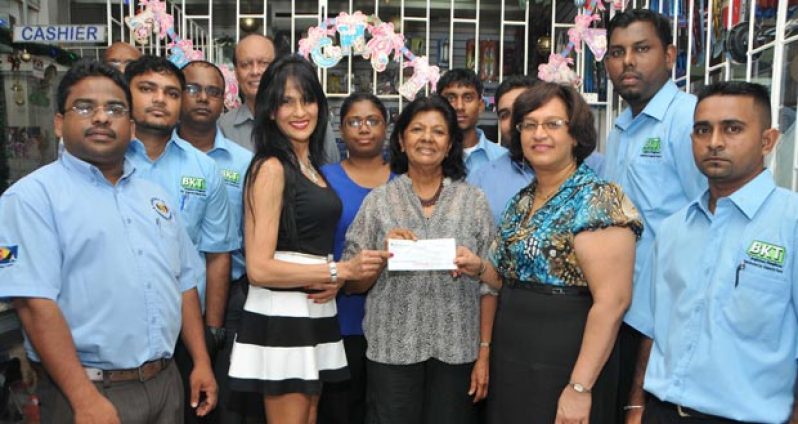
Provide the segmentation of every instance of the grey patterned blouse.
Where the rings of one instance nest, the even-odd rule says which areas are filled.
[[[462,364],[474,361],[477,357],[479,340],[479,299],[487,290],[477,279],[463,275],[454,279],[449,271],[396,272],[385,269],[367,295],[364,332],[368,342],[367,357],[375,362],[397,365],[417,363],[432,358],[451,364]],[[487,200],[481,190],[464,182],[445,179],[440,197],[430,218],[424,217],[420,202],[412,189],[410,178],[405,173],[385,185],[375,189],[366,197],[354,221],[347,231],[344,258],[350,258],[363,249],[384,249],[385,235],[394,228],[411,229],[419,239],[440,238],[455,238],[457,246],[465,246],[481,257],[485,257],[494,232],[494,225]]]

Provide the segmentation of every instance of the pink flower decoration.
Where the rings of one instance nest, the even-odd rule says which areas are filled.
[[[568,58],[556,53],[552,53],[549,58],[549,63],[538,65],[538,78],[544,81],[571,85],[577,88],[580,84],[580,80],[578,76],[570,67],[573,63],[573,58]]]

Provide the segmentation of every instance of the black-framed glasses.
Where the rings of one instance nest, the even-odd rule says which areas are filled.
[[[351,118],[345,120],[345,124],[350,128],[357,129],[361,128],[364,124],[370,128],[374,128],[384,123],[382,119],[374,118],[361,119],[359,118]]]
[[[539,123],[532,121],[524,121],[516,125],[516,129],[520,132],[525,132],[527,131],[532,132],[536,131],[538,127],[542,127],[547,132],[551,131],[555,131],[560,129],[568,125],[570,123],[568,121],[561,119],[557,119],[555,120],[551,120]]]
[[[197,84],[189,83],[191,84],[186,84],[184,91],[192,97],[197,97],[204,90],[205,94],[209,97],[214,98],[223,98],[224,94],[224,89],[216,86],[201,86]]]
[[[113,119],[120,118],[127,116],[129,109],[122,104],[116,104],[116,103],[101,105],[96,105],[88,103],[82,103],[72,106],[69,110],[75,112],[79,117],[85,118],[94,116],[97,110],[103,110],[108,117]]]

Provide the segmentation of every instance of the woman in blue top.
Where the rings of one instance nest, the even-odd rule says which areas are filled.
[[[514,104],[512,122],[516,130],[511,141],[511,155],[517,160],[525,160],[535,171],[536,179],[511,199],[505,211],[496,237],[485,261],[461,247],[456,260],[460,270],[470,275],[478,275],[482,281],[501,289],[494,329],[488,401],[488,418],[490,423],[615,423],[618,363],[616,337],[624,313],[630,302],[636,237],[642,232],[642,223],[636,210],[617,185],[602,180],[582,162],[595,149],[596,133],[590,108],[574,88],[551,83],[540,83],[521,94]]]
[[[348,151],[348,157],[339,163],[322,166],[321,170],[332,188],[338,195],[343,205],[342,213],[337,225],[334,242],[334,260],[340,260],[347,230],[354,219],[365,197],[372,189],[385,183],[393,177],[389,165],[383,158],[382,152],[386,135],[387,109],[377,97],[368,93],[354,93],[343,102],[340,113],[341,119],[341,133]],[[362,322],[364,317],[365,294],[350,294],[340,293],[337,297],[338,315],[351,377],[350,381],[339,383],[329,383],[324,385],[319,406],[319,424],[363,424],[365,416],[365,364],[366,340],[363,334]]]

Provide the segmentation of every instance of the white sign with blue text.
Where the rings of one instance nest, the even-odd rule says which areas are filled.
[[[13,42],[32,42],[55,43],[106,43],[106,25],[35,25],[33,26],[14,26]]]

